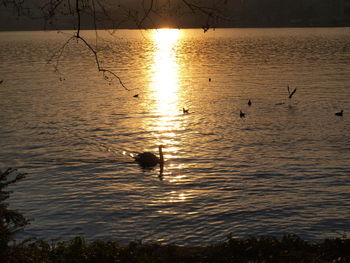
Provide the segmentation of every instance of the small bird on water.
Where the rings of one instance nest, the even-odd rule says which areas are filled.
[[[184,114],[188,114],[189,113],[189,109],[185,109],[183,106],[183,112]]]
[[[343,110],[339,111],[341,112],[336,112],[335,115],[338,116],[343,116]]]
[[[240,109],[240,118],[244,118],[245,117],[245,113],[243,113]]]
[[[248,101],[248,106],[251,106],[252,104],[250,98]]]

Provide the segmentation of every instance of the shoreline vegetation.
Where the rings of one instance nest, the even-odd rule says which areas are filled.
[[[51,243],[41,240],[28,244],[13,245],[9,247],[4,263],[11,262],[31,262],[35,263],[44,262],[135,262],[181,262],[186,263],[203,262],[211,262],[268,263],[300,263],[304,262],[311,263],[337,262],[346,263],[350,262],[350,239],[327,239],[320,243],[314,243],[308,242],[293,234],[287,234],[280,240],[273,237],[263,237],[257,238],[253,237],[246,239],[236,239],[229,236],[226,241],[208,246],[187,246],[169,245],[156,243],[144,244],[140,241],[131,242],[126,246],[120,246],[116,241],[102,241],[98,240],[88,243],[81,237],[77,237],[65,242]]]
[[[173,244],[149,243],[145,244],[140,241],[134,241],[125,246],[120,245],[115,241],[104,241],[98,240],[87,243],[83,237],[76,237],[68,241],[54,243],[42,240],[29,239],[18,244],[15,240],[15,234],[23,229],[29,222],[23,215],[16,211],[11,210],[4,201],[9,198],[11,192],[4,190],[10,185],[24,178],[25,174],[16,172],[16,170],[10,168],[4,171],[0,171],[0,263],[13,263],[70,262],[149,262],[182,262],[186,263],[201,262],[275,263],[289,263],[296,262],[314,263],[335,262],[346,263],[350,262],[350,239],[346,237],[330,239],[326,239],[321,242],[312,242],[306,241],[294,234],[288,234],[279,239],[272,237],[252,237],[245,239],[236,239],[229,235],[225,241],[207,246],[181,246]]]

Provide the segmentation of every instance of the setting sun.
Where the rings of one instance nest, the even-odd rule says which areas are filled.
[[[154,34],[153,35],[154,39],[160,48],[165,48],[170,47],[170,49],[173,45],[179,39],[180,35],[180,30],[176,29],[174,29],[162,28],[164,29],[160,29],[154,30]]]

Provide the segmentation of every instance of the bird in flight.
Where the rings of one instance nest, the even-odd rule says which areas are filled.
[[[287,88],[288,89],[289,97],[290,100],[295,93],[297,89],[295,88],[291,93],[290,91],[289,84]]]

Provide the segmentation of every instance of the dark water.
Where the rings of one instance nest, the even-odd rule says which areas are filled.
[[[246,237],[252,235],[280,235],[291,232],[312,240],[349,234],[350,221],[350,28],[313,29],[219,29],[203,34],[202,30],[117,31],[113,36],[101,31],[96,44],[93,32],[85,32],[93,45],[97,44],[103,67],[116,72],[131,91],[124,90],[116,80],[106,81],[97,70],[93,55],[83,46],[73,41],[65,49],[58,61],[55,57],[50,65],[46,61],[62,46],[70,32],[32,32],[0,33],[0,79],[5,80],[0,86],[0,168],[15,167],[28,174],[25,180],[12,187],[11,207],[18,209],[33,221],[19,237],[34,237],[57,240],[64,240],[77,235],[82,235],[89,239],[111,239],[127,242],[138,239],[184,244],[207,244],[223,240],[230,232],[235,237]],[[159,144],[164,145],[165,168],[161,177],[157,166],[154,170],[142,170],[129,155],[142,151],[156,151]],[[292,99],[288,99],[287,85],[297,90]],[[341,109],[345,110],[343,118],[334,115]],[[59,74],[53,72],[53,65],[58,62]],[[240,109],[247,114],[245,118],[239,118]],[[190,114],[183,114],[182,107],[189,108]],[[246,105],[249,98],[253,106]]]

